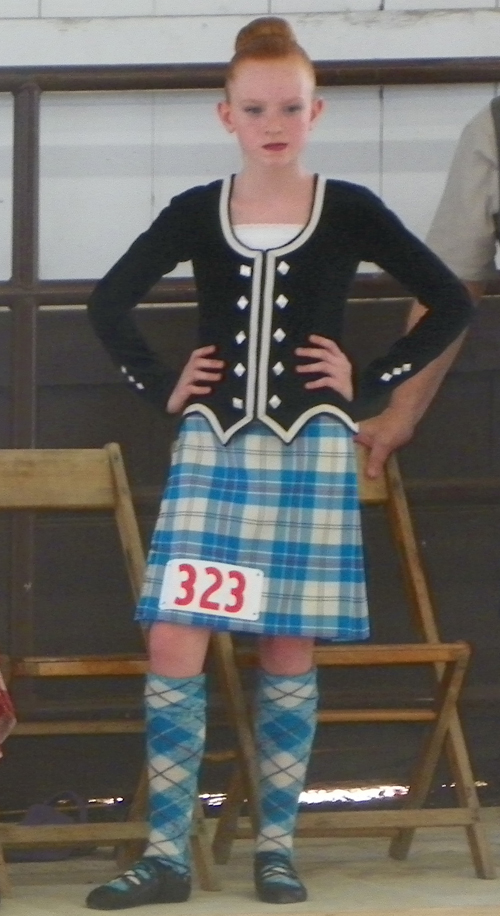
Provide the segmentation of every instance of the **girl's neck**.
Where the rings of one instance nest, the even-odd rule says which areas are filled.
[[[232,223],[284,223],[305,224],[310,216],[314,187],[314,176],[302,170],[270,170],[260,173],[243,169],[234,180],[230,204]]]

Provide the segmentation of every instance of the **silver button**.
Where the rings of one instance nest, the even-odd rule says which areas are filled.
[[[282,294],[281,294],[275,299],[275,304],[281,309],[285,308],[289,301],[287,297]]]
[[[241,363],[238,363],[234,368],[233,370],[235,374],[239,377],[240,377],[245,374],[246,370],[245,366]]]
[[[392,374],[394,375],[398,375],[402,374],[402,367],[396,367],[392,370]]]
[[[277,376],[281,375],[285,370],[285,368],[282,362],[279,362],[274,365],[272,369],[273,373]]]
[[[249,301],[246,296],[241,296],[237,301],[237,305],[240,310],[244,310],[248,305]]]
[[[240,271],[239,269],[240,275],[247,277],[250,277],[252,272],[251,267],[248,265],[240,265]]]
[[[244,403],[242,399],[234,397],[233,399],[232,397],[232,404],[234,408],[241,410],[244,408]]]
[[[127,375],[128,382],[135,383],[135,377],[131,375]]]
[[[143,384],[139,382],[140,383],[136,383],[136,388],[140,390],[144,390],[144,386]]]
[[[286,261],[282,261],[277,265],[277,270],[280,274],[285,275],[287,274],[290,268],[290,266]]]
[[[403,363],[402,370],[405,372],[411,371],[412,365],[411,363],[405,363],[404,365]]]
[[[280,328],[279,328],[274,332],[273,337],[277,342],[282,342],[282,340],[286,337],[286,333]]]
[[[236,334],[235,339],[238,344],[242,344],[246,339],[246,335],[244,331],[242,330]]]
[[[380,377],[382,381],[390,381],[392,378],[392,374],[388,372],[386,372]]]
[[[128,373],[128,371],[126,367],[122,365],[120,368],[120,370],[123,374],[127,375]]]
[[[275,409],[281,404],[281,400],[277,395],[273,395],[269,400],[269,402],[268,402],[271,407]]]

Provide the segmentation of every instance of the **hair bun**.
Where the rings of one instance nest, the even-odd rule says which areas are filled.
[[[291,27],[286,20],[278,17],[262,17],[254,20],[242,28],[237,35],[235,43],[235,50],[236,54],[241,54],[254,47],[262,41],[276,40],[281,44],[288,44],[292,46],[296,44],[296,40],[295,35]]]

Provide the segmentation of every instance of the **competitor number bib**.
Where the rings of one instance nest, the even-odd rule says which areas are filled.
[[[176,610],[253,621],[259,618],[263,584],[263,571],[258,569],[222,563],[189,559],[176,559],[168,562],[165,572],[159,602],[160,609]]]

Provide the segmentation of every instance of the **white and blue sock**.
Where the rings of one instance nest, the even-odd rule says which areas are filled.
[[[198,784],[198,773],[204,749],[206,728],[206,705],[205,676],[203,674],[190,678],[173,678],[150,675],[146,687],[146,702],[150,812],[150,834],[145,856],[154,856],[165,860],[177,871],[184,873],[189,871],[191,825]]]
[[[296,676],[277,676],[261,671],[257,695],[256,724],[256,736],[260,782],[260,828],[256,843],[256,853],[277,852],[291,859],[294,833],[300,794],[303,789],[316,728],[316,717],[318,694],[315,668],[305,674]]]
[[[190,839],[193,810],[197,792],[198,774],[205,743],[206,717],[205,675],[188,678],[173,678],[149,674],[146,684],[145,697],[146,709],[150,820],[150,832],[148,844],[142,859],[125,874],[137,883],[148,877],[147,858],[153,857],[183,875],[190,873]],[[128,885],[119,877],[108,884],[116,890],[128,890]]]

